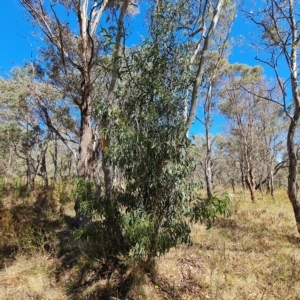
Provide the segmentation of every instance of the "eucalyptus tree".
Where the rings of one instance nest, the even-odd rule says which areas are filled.
[[[234,141],[231,147],[235,148],[239,161],[241,170],[242,178],[250,192],[252,201],[255,201],[255,191],[257,184],[266,176],[265,171],[261,166],[267,165],[267,176],[271,182],[273,179],[273,166],[276,160],[280,144],[280,135],[282,128],[275,126],[268,119],[271,112],[279,117],[280,111],[280,107],[276,104],[262,98],[266,96],[267,85],[264,81],[261,68],[257,67],[249,67],[244,65],[236,64],[228,66],[224,81],[223,87],[220,91],[220,98],[224,99],[220,102],[220,111],[227,117],[230,122],[228,124],[229,128],[230,140]]]
[[[21,176],[22,175],[20,171],[22,170],[23,164],[15,158],[15,148],[16,141],[18,141],[20,136],[19,135],[19,129],[14,122],[6,122],[0,125],[0,167],[1,171],[0,175],[5,177],[6,183],[10,177],[11,179],[13,175],[17,175]]]
[[[282,115],[280,106],[276,103],[264,100],[264,104],[260,109],[258,115],[260,126],[258,129],[261,140],[260,153],[259,152],[260,169],[258,173],[260,174],[260,179],[256,185],[256,189],[260,189],[262,192],[262,186],[266,184],[267,191],[271,193],[272,197],[274,197],[274,177],[280,169],[284,168],[287,164],[287,160],[283,160],[279,163],[278,159],[284,150],[284,144],[285,138],[283,133],[287,128],[287,123],[285,119]],[[276,119],[270,120],[270,115],[276,115],[279,117]]]
[[[67,99],[71,99],[80,110],[80,144],[77,165],[78,175],[84,177],[91,177],[100,150],[101,142],[103,154],[109,145],[109,139],[99,136],[93,121],[93,104],[97,96],[93,93],[96,82],[100,75],[98,69],[109,70],[109,80],[107,84],[107,90],[103,92],[103,102],[112,108],[114,100],[114,92],[119,73],[119,62],[122,55],[121,48],[121,41],[124,36],[124,20],[129,11],[135,4],[129,1],[117,2],[106,1],[100,2],[88,0],[49,1],[48,6],[41,0],[32,1],[28,0],[19,1],[31,15],[35,24],[41,29],[49,46],[43,53],[46,60],[46,67],[44,71],[53,84],[62,91]],[[195,82],[189,85],[192,91],[188,93],[186,102],[189,107],[186,130],[190,127],[194,119],[197,105],[197,96],[207,56],[217,23],[228,1],[221,0],[217,2],[207,0],[200,3],[194,1],[176,4],[176,8],[184,11],[185,15],[179,19],[176,25],[182,36],[187,35],[185,42],[191,42],[191,54],[188,67],[193,69],[196,73]],[[108,117],[110,111],[103,113],[99,128],[106,128],[110,121]],[[76,18],[77,23],[70,16],[70,24],[61,17],[61,9],[65,9],[65,13]],[[104,165],[104,174],[107,179],[106,186],[109,191],[109,170]],[[159,1],[155,6],[157,11],[162,13],[163,1]],[[100,21],[104,14],[110,21],[106,24]],[[199,58],[195,66],[194,60]]]
[[[212,177],[212,171],[213,164],[212,149],[215,138],[211,136],[211,128],[213,121],[213,115],[216,110],[218,98],[217,95],[218,84],[227,64],[226,58],[229,56],[229,48],[228,39],[235,16],[235,11],[237,3],[228,1],[225,5],[226,7],[221,13],[218,26],[224,30],[219,30],[212,38],[211,47],[210,51],[207,55],[207,61],[203,75],[202,82],[199,92],[199,103],[200,109],[198,109],[197,120],[204,125],[205,133],[205,160],[203,164],[205,175],[205,179],[207,195],[208,197],[212,197],[213,180]]]
[[[107,90],[102,92],[103,101],[111,109],[114,99],[114,92],[118,74],[118,62],[121,55],[121,41],[124,36],[124,19],[132,3],[128,0],[118,3],[106,0],[101,2],[86,0],[46,1],[40,0],[19,0],[32,17],[32,21],[39,27],[43,34],[47,46],[41,53],[44,60],[46,79],[62,93],[65,101],[71,101],[79,111],[79,145],[78,152],[74,151],[76,159],[77,176],[84,178],[92,178],[97,166],[101,148],[103,157],[109,145],[109,138],[99,135],[99,127],[105,129],[109,123],[109,111],[105,111],[99,120],[93,119],[95,98],[99,96],[94,93],[95,85],[101,74],[98,66],[102,64],[101,70],[109,65],[110,77]],[[111,170],[103,159],[103,167],[106,191],[108,198],[111,190]],[[112,18],[112,24],[108,23],[106,28],[99,26],[105,10],[106,15]],[[63,140],[62,136],[51,122],[51,118],[48,113],[47,120],[52,130]],[[75,209],[79,217],[80,199],[76,200]],[[66,21],[66,16],[70,16],[70,22]],[[65,17],[61,17],[62,10]],[[109,54],[111,59],[106,59]]]
[[[30,64],[26,64],[25,68],[15,68],[11,73],[11,77],[6,79],[0,77],[0,92],[1,90],[0,100],[2,108],[1,118],[9,138],[9,149],[13,149],[16,158],[20,159],[26,163],[28,183],[34,188],[34,179],[38,174],[43,178],[45,185],[48,185],[48,180],[46,164],[46,154],[49,141],[49,131],[45,125],[41,108],[42,99],[46,96],[48,100],[50,100],[57,97],[57,92],[52,89],[52,87],[46,84],[38,84],[33,80],[34,74],[34,67]]]
[[[206,189],[208,197],[212,197],[213,180],[212,176],[213,170],[212,171],[213,163],[212,148],[216,138],[211,135],[211,128],[213,120],[213,114],[217,107],[217,103],[218,99],[217,94],[218,85],[225,69],[227,65],[226,60],[222,57],[227,54],[225,54],[225,48],[227,37],[222,40],[223,44],[218,45],[218,51],[213,52],[210,57],[209,62],[204,74],[203,79],[200,95],[202,101],[199,101],[200,106],[203,102],[203,108],[199,110],[203,111],[203,115],[201,118],[199,112],[197,118],[204,126],[205,130],[205,153],[206,151],[205,159],[203,165],[205,176]],[[227,26],[227,33],[228,35],[230,31],[230,26]]]
[[[99,24],[105,10],[111,9],[113,15],[120,11],[119,16],[114,19],[117,26],[115,35],[116,43],[113,51],[114,55],[114,62],[113,71],[109,88],[107,93],[103,97],[108,101],[112,101],[112,95],[117,77],[116,71],[117,59],[119,55],[121,39],[123,35],[123,21],[126,13],[130,5],[130,1],[123,1],[122,4],[114,4],[109,1],[98,2],[85,0],[53,1],[49,1],[45,3],[41,0],[36,1],[24,0],[20,0],[21,4],[30,14],[34,23],[41,29],[48,47],[42,50],[42,55],[45,60],[45,68],[43,70],[52,84],[64,93],[64,99],[70,99],[79,108],[80,114],[80,124],[79,128],[80,136],[80,142],[79,151],[77,155],[77,169],[78,175],[87,178],[92,176],[95,160],[98,156],[100,140],[97,137],[93,123],[93,105],[95,97],[93,91],[96,80],[101,75],[97,71],[97,67],[101,62],[99,56],[104,50],[104,45],[107,41],[98,36],[101,29]],[[64,9],[65,16],[69,15],[74,29],[60,14],[62,9]]]
[[[202,78],[201,68],[205,68],[209,49],[205,50],[197,60],[192,59],[197,47],[201,47],[203,36],[196,44],[193,38],[197,33],[189,34],[191,29],[188,25],[194,18],[195,11],[208,20],[214,19],[218,11],[217,7],[212,15],[202,3],[181,1],[160,1],[159,5],[152,7],[149,12],[151,17],[147,37],[139,46],[128,49],[120,68],[123,80],[117,86],[115,95],[117,104],[112,113],[113,126],[110,126],[104,134],[112,137],[112,145],[108,152],[108,159],[124,173],[124,190],[116,191],[116,195],[108,208],[115,206],[117,220],[105,231],[110,237],[115,236],[115,244],[127,242],[129,248],[135,257],[148,260],[167,251],[178,243],[189,241],[190,225],[199,219],[210,226],[217,213],[227,214],[225,203],[213,197],[199,200],[192,186],[186,182],[194,166],[188,151],[190,142],[186,135],[195,107],[193,101],[198,98],[199,87],[197,81]],[[104,228],[108,216],[102,206],[98,211],[100,215],[99,228]],[[123,207],[124,213],[120,213],[119,207]],[[187,115],[181,113],[187,109]],[[213,4],[207,2],[208,7]]]
[[[127,0],[119,2],[105,0],[101,2],[84,0],[49,1],[47,7],[42,0],[20,0],[44,34],[48,46],[42,53],[45,63],[45,78],[64,95],[62,101],[71,100],[79,110],[79,151],[77,157],[77,206],[86,215],[98,214],[98,218],[80,232],[95,233],[96,237],[102,239],[106,236],[114,245],[133,252],[138,258],[149,258],[164,253],[179,242],[189,241],[190,225],[197,220],[206,221],[209,227],[218,213],[227,214],[226,205],[219,199],[213,197],[193,202],[193,188],[186,183],[192,166],[187,150],[190,143],[186,136],[191,125],[194,121],[198,102],[198,96],[212,43],[220,19],[232,11],[232,1],[221,0],[217,1],[177,1],[165,0],[150,2],[148,14],[148,33],[138,47],[125,48],[126,36],[124,21],[133,3]],[[92,177],[101,151],[102,155],[105,189],[105,193],[100,193],[98,188],[86,179]],[[111,168],[115,164],[122,171],[125,181],[125,190],[113,189]],[[60,7],[78,20],[68,23],[62,19]],[[104,83],[105,87],[100,96],[95,87]],[[105,15],[107,23],[100,19]],[[55,126],[49,126],[56,132]]]
[[[210,173],[210,182],[212,187],[219,186],[229,186],[232,184],[231,179],[235,179],[236,182],[237,175],[231,176],[235,171],[230,162],[229,162],[232,157],[232,153],[227,153],[224,144],[228,145],[223,133],[212,136],[214,135],[209,134],[210,142],[210,154],[211,158]],[[190,150],[191,154],[194,159],[195,163],[195,169],[192,173],[193,179],[204,184],[205,185],[207,178],[206,170],[207,154],[207,139],[205,135],[202,134],[193,136],[193,146]],[[206,193],[208,197],[213,197],[213,193],[211,190],[211,195],[209,195],[206,186]]]
[[[220,102],[220,110],[231,122],[229,126],[230,134],[239,148],[239,156],[242,175],[242,179],[246,184],[250,192],[252,201],[255,201],[255,186],[254,169],[255,143],[254,136],[255,120],[257,104],[257,99],[240,88],[241,84],[250,85],[252,89],[256,87],[260,79],[257,79],[261,72],[260,69],[256,68],[252,69],[241,65],[229,66],[226,76],[228,79],[225,86],[220,92],[222,98],[227,100]]]
[[[258,11],[251,14],[245,13],[256,25],[260,31],[261,43],[257,45],[266,54],[262,57],[257,55],[258,60],[264,63],[273,70],[281,91],[281,105],[289,120],[289,128],[287,134],[287,150],[289,162],[288,191],[288,195],[293,208],[298,231],[300,234],[300,202],[298,196],[298,169],[297,164],[298,160],[295,139],[300,113],[300,101],[298,77],[299,75],[299,44],[300,40],[299,17],[300,3],[296,0],[285,0],[281,1],[273,0],[266,0]]]

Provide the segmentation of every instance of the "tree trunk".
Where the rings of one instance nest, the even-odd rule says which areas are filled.
[[[211,164],[211,160],[210,156],[207,156],[205,163],[205,177],[206,183],[207,197],[210,198],[212,197],[212,181]]]
[[[297,165],[297,156],[295,144],[294,140],[299,116],[298,112],[296,112],[293,119],[291,121],[288,132],[287,141],[287,145],[289,161],[289,165],[288,188],[288,193],[289,199],[293,207],[296,223],[297,229],[300,235],[300,204],[298,198],[298,189],[297,174],[298,170]]]
[[[242,187],[245,192],[246,187],[245,180],[246,175],[245,177],[245,174],[243,164],[240,162],[241,177]]]
[[[248,174],[247,174],[245,179],[246,183],[247,186],[250,192],[250,194],[252,202],[255,202],[255,185],[252,184],[251,176]]]
[[[208,119],[209,119],[208,123],[206,123],[206,150],[205,169],[205,179],[206,183],[207,197],[210,198],[212,197],[212,173],[211,166],[212,168],[211,151],[211,144],[209,140],[209,131],[210,123],[210,118],[205,118]],[[210,115],[210,111],[206,113]]]
[[[293,97],[294,109],[294,114],[290,121],[290,124],[287,137],[287,146],[289,161],[288,191],[288,195],[291,203],[293,207],[296,223],[297,229],[300,235],[300,204],[298,198],[298,186],[297,175],[298,171],[297,162],[297,152],[295,144],[295,136],[297,125],[300,115],[300,102],[298,72],[299,68],[298,64],[297,51],[299,51],[299,44],[298,21],[296,24],[294,6],[294,1],[289,1],[289,14],[290,12],[289,21],[292,30],[291,34],[292,38],[292,43],[289,63],[291,74],[291,88]]]
[[[46,154],[48,145],[47,147],[47,144],[43,150],[42,148],[41,155],[40,170],[40,174],[43,179],[44,183],[44,187],[48,187],[48,177],[46,163]]]
[[[26,173],[27,175],[27,179],[26,186],[30,185],[28,186],[30,186],[30,190],[33,191],[34,189],[34,179],[32,178],[30,160],[29,155],[27,152],[26,161],[27,170]]]
[[[102,166],[104,177],[105,195],[106,199],[108,200],[111,198],[113,189],[113,172],[112,167],[109,163],[105,158],[105,156],[103,156],[102,162]]]
[[[93,160],[95,159],[93,148],[93,139],[92,118],[91,114],[92,110],[91,100],[89,96],[85,99],[83,99],[83,107],[81,107],[81,117],[80,136],[79,155],[76,167],[78,176],[85,179],[91,179],[93,174],[93,169],[95,165]],[[76,213],[76,223],[78,227],[88,222],[87,217],[83,215],[80,211],[81,199],[76,199],[74,208]]]
[[[246,138],[245,139],[245,143],[244,147],[245,147],[244,155],[246,166],[246,183],[249,189],[251,197],[252,202],[255,202],[255,183],[253,165],[251,154]]]
[[[250,189],[251,197],[252,202],[255,202],[255,182],[254,175],[253,171],[252,162],[250,162],[251,166],[249,171],[250,187],[251,185]]]
[[[54,152],[53,154],[51,153],[53,163],[54,167],[53,179],[55,183],[57,181],[58,167],[58,150],[57,139],[58,138],[54,137]]]
[[[272,164],[268,169],[268,180],[267,190],[271,195],[273,199],[274,197],[274,176],[272,168]]]
[[[235,181],[233,177],[231,180],[231,184],[233,192],[234,194],[235,192]]]
[[[77,162],[77,172],[78,176],[86,178],[91,178],[93,173],[93,133],[91,121],[91,112],[92,110],[91,107],[89,109],[85,109],[81,111],[81,120],[80,135],[79,156]]]
[[[208,89],[204,107],[205,132],[206,144],[206,149],[205,170],[205,176],[207,193],[207,197],[210,198],[212,197],[212,168],[211,170],[212,165],[211,152],[212,142],[210,142],[210,135],[211,119],[212,97],[212,82],[213,78],[211,78]]]
[[[94,136],[92,125],[92,100],[89,94],[89,89],[91,88],[89,82],[89,76],[86,80],[87,84],[83,87],[82,104],[80,107],[81,115],[80,133],[79,156],[77,159],[76,167],[78,176],[84,179],[90,180],[93,176],[95,164],[95,160],[98,160],[98,155],[95,153],[93,144]],[[75,223],[77,227],[85,226],[87,224],[91,221],[90,217],[82,213],[80,209],[82,199],[76,198],[74,209],[76,213]]]

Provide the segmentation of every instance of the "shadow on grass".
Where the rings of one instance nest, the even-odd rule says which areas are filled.
[[[0,209],[0,233],[3,237],[0,243],[0,267],[3,268],[9,259],[12,263],[15,256],[20,252],[34,255],[34,251],[45,252],[56,259],[54,276],[64,290],[69,299],[113,299],[139,299],[132,292],[133,285],[145,274],[157,289],[156,293],[161,294],[162,299],[183,299],[181,295],[185,293],[194,294],[195,287],[199,288],[198,293],[202,292],[197,283],[197,278],[190,274],[188,262],[183,262],[184,267],[182,271],[184,275],[185,283],[179,287],[174,285],[165,278],[151,273],[146,266],[134,266],[119,256],[118,246],[110,238],[110,234],[101,230],[97,230],[98,241],[86,239],[78,240],[73,237],[76,226],[75,219],[62,213],[60,214],[54,209],[55,205],[50,204],[45,199],[32,204],[17,205],[9,209]],[[251,223],[246,231],[239,223],[232,219],[219,218],[214,225],[227,231],[229,236],[233,237],[238,234],[247,234],[251,229]]]
[[[106,242],[102,237],[101,242],[97,242],[85,240],[79,240],[74,238],[75,225],[75,219],[67,215],[60,214],[43,200],[30,204],[26,204],[16,205],[11,208],[0,208],[0,270],[8,266],[13,263],[18,254],[23,254],[32,256],[36,253],[45,253],[46,255],[55,259],[55,267],[54,276],[64,289],[69,299],[83,299],[83,297],[88,297],[88,299],[110,299],[113,297],[124,299],[127,297],[134,279],[130,266],[119,260],[116,254],[116,245],[113,245],[107,233],[102,235],[107,238]]]
[[[56,234],[59,240],[57,254],[60,264],[57,268],[56,277],[59,282],[68,273],[72,274],[72,278],[64,283],[66,293],[70,299],[82,299],[86,297],[89,299],[112,299],[113,296],[117,299],[131,299],[128,295],[131,289],[135,277],[131,266],[124,261],[118,258],[116,247],[109,238],[107,234],[103,234],[102,238],[98,241],[85,239],[78,240],[74,238],[74,231],[76,227],[75,219],[64,215],[65,226]],[[121,258],[125,258],[119,252]],[[98,232],[100,236],[102,232]],[[103,237],[107,237],[106,241]]]
[[[19,204],[21,205],[16,205],[9,209],[2,207],[0,211],[0,233],[1,237],[0,246],[0,269],[7,265],[7,263],[11,263],[14,261],[14,257],[19,253],[26,254],[31,254],[38,252],[52,253],[54,251],[55,247],[54,243],[55,231],[61,224],[60,220],[56,218],[46,210],[39,206],[34,204],[33,205]]]

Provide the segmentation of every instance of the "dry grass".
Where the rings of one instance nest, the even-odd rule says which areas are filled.
[[[257,203],[251,203],[249,196],[242,191],[235,193],[231,209],[233,214],[229,219],[219,218],[212,229],[208,230],[202,225],[195,225],[192,234],[193,245],[189,246],[183,245],[171,250],[167,255],[156,260],[155,268],[147,272],[137,267],[132,269],[130,274],[121,274],[119,269],[114,271],[114,263],[105,262],[99,258],[95,259],[88,253],[87,245],[75,243],[69,231],[57,222],[57,237],[53,238],[51,252],[43,250],[12,256],[5,260],[0,271],[0,299],[149,299],[153,300],[168,299],[205,299],[222,300],[245,299],[249,300],[290,299],[300,299],[300,240],[297,233],[292,209],[284,190],[277,190],[273,199],[268,195],[257,194]],[[11,228],[12,224],[9,214],[2,214],[2,224],[7,220],[7,229],[13,238],[17,236]],[[130,285],[131,289],[126,296],[118,296],[117,290],[121,283]],[[71,213],[70,204],[64,210]],[[106,291],[101,294],[99,290]]]
[[[14,300],[19,299],[66,299],[64,290],[56,280],[54,274],[56,262],[54,259],[51,259],[47,256],[35,253],[32,257],[28,256],[20,255],[16,257],[14,263],[0,271],[0,299],[6,300],[10,299]]]
[[[241,192],[235,195],[232,207],[233,216],[229,219],[219,218],[212,229],[206,230],[204,226],[199,225],[195,226],[192,235],[193,244],[191,247],[181,246],[169,253],[158,262],[158,275],[166,280],[180,296],[179,299],[261,299],[300,299],[300,240],[295,225],[292,209],[284,190],[275,192],[275,201],[268,196],[259,195],[256,203],[252,204],[248,196]]]

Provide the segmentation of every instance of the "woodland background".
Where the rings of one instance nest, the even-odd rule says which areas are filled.
[[[58,1],[20,0],[19,4],[24,10],[42,42],[37,59],[25,62],[0,78],[0,133],[1,247],[0,288],[4,298],[37,299],[166,299],[299,299],[299,258],[300,204],[298,198],[298,180],[300,95],[298,86],[299,62],[299,2],[294,0],[253,2],[250,11],[249,4],[229,0],[181,1],[164,0],[139,2],[121,1],[62,0]],[[231,38],[230,32],[238,12],[256,27],[257,38],[248,42],[257,50],[257,66],[229,62],[228,58],[237,41]],[[140,13],[141,8],[147,17],[140,22],[146,32],[135,45],[128,41],[134,29],[130,21]],[[191,127],[197,120],[204,129],[203,134],[191,135]],[[216,132],[214,125],[223,122],[223,130]],[[268,69],[268,77],[262,66]]]

